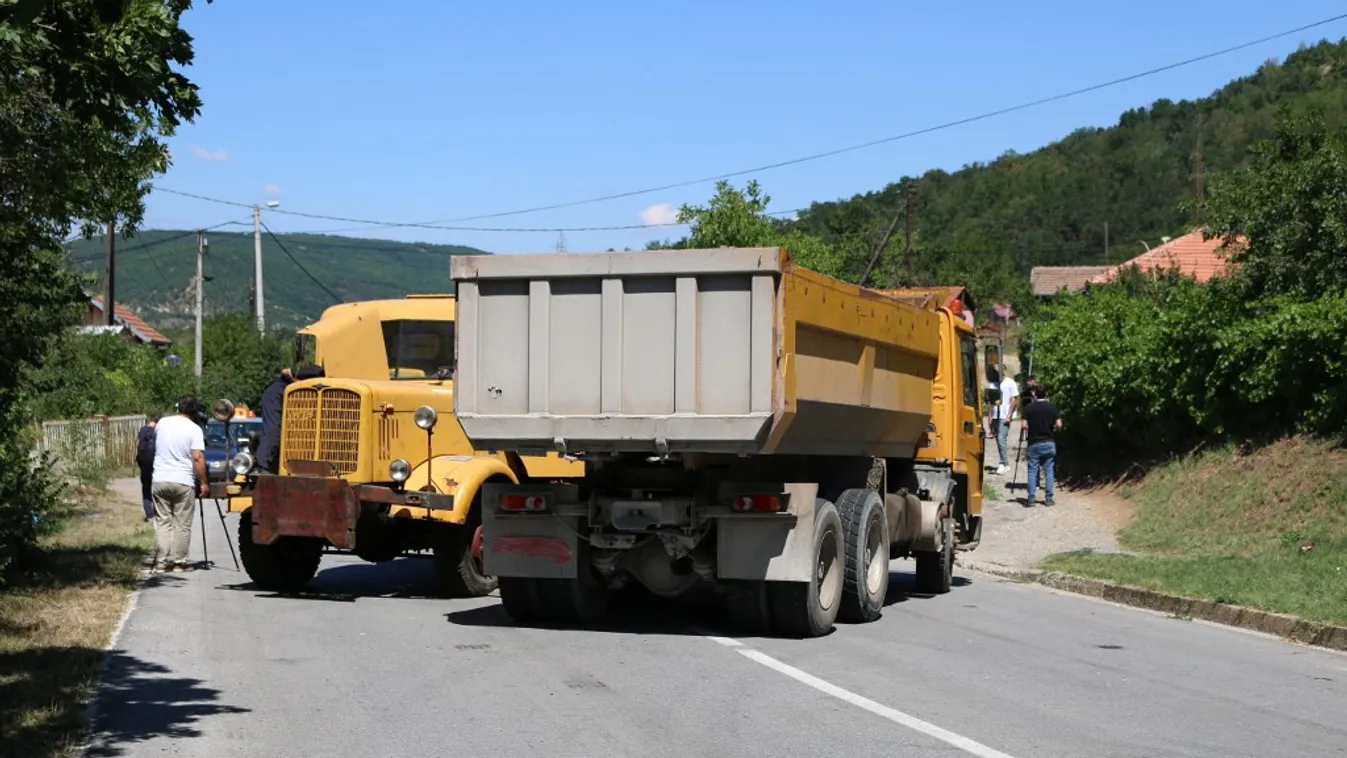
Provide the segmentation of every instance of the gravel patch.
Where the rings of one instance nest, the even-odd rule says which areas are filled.
[[[1016,467],[1015,452],[1019,431],[1018,422],[1012,429],[1010,458],[1013,469],[1000,476],[988,470],[984,477],[997,494],[996,499],[984,498],[982,540],[976,551],[959,554],[959,562],[973,569],[981,563],[1019,569],[1035,568],[1045,557],[1056,553],[1087,549],[1103,552],[1121,552],[1116,539],[1117,530],[1130,518],[1130,505],[1118,497],[1101,492],[1075,492],[1057,486],[1052,507],[1043,505],[1042,474],[1036,496],[1038,504],[1025,506],[1027,465],[1022,451]],[[985,460],[994,465],[998,458],[994,439],[988,439]]]

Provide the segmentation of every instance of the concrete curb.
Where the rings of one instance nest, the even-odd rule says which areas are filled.
[[[1038,584],[1063,591],[1168,614],[1177,617],[1201,620],[1278,636],[1293,642],[1347,652],[1347,627],[1308,621],[1291,615],[1274,613],[1207,600],[1194,599],[1111,582],[1034,569],[1022,569],[981,562],[960,562],[963,567],[1016,582]]]

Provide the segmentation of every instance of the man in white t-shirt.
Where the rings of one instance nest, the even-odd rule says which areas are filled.
[[[1000,380],[999,387],[1001,395],[1001,403],[993,408],[993,419],[995,423],[999,463],[996,474],[1001,475],[1005,473],[1009,465],[1009,435],[1010,423],[1016,417],[1019,401],[1019,389],[1017,384],[1008,373]]]
[[[155,451],[151,490],[155,507],[156,553],[155,570],[188,571],[187,554],[190,543],[196,495],[208,497],[209,487],[204,455],[204,432],[196,420],[200,415],[200,401],[192,396],[186,396],[179,400],[176,414],[160,420],[155,429]]]

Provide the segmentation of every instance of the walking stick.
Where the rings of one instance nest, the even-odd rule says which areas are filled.
[[[212,564],[208,556],[208,549],[205,522],[204,505],[204,499],[198,495],[197,497],[198,509],[198,515],[201,526],[202,546],[204,558],[202,565],[208,569]]]
[[[214,500],[217,511],[231,556],[237,571],[241,570],[238,558],[231,540],[230,539],[229,531],[225,515],[220,505],[219,499]]]

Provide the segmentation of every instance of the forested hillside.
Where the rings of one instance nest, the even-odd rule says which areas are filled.
[[[866,257],[904,206],[903,192],[913,190],[917,277],[931,283],[968,283],[987,296],[1023,295],[1030,266],[1104,263],[1106,224],[1112,263],[1143,253],[1142,239],[1154,246],[1161,236],[1177,236],[1202,220],[1179,206],[1215,175],[1248,163],[1252,143],[1272,136],[1276,110],[1284,105],[1297,115],[1318,106],[1331,126],[1340,126],[1347,111],[1347,40],[1302,48],[1280,64],[1270,61],[1250,76],[1232,82],[1208,97],[1192,101],[1162,101],[1123,113],[1115,127],[1080,129],[1058,142],[1026,155],[1007,153],[988,163],[974,163],[954,173],[934,170],[846,200],[818,203],[783,227],[819,237],[845,253],[852,279],[864,268]],[[890,247],[901,249],[905,224],[900,220]]]
[[[277,234],[280,244],[264,231],[262,239],[264,260],[264,303],[269,326],[296,327],[314,320],[333,302],[399,297],[411,292],[451,292],[450,256],[484,253],[469,247],[309,234]],[[148,321],[163,330],[189,325],[193,312],[197,239],[195,231],[145,230],[132,239],[117,239],[117,299],[138,309]],[[205,297],[207,314],[251,309],[250,284],[254,274],[254,241],[251,231],[215,230],[207,232],[208,252],[205,263]],[[96,274],[101,288],[106,244],[103,238],[71,243],[71,261],[80,272]]]

